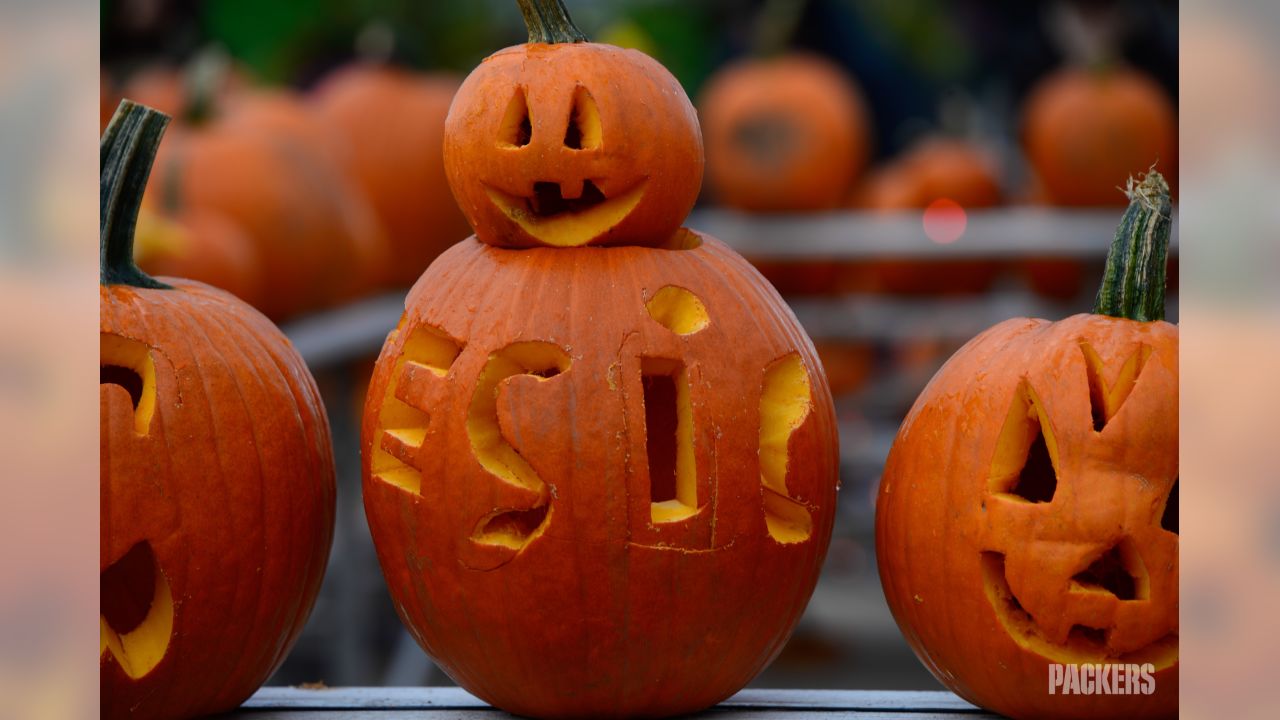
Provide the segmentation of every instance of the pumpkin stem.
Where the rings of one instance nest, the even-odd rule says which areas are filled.
[[[100,141],[100,284],[105,285],[128,285],[133,287],[166,289],[170,287],[142,272],[135,264],[133,255],[135,231],[138,213],[151,168],[163,133],[170,120],[168,115],[126,99],[122,100]]]
[[[1092,313],[1141,321],[1164,320],[1165,313],[1166,261],[1172,223],[1172,208],[1169,187],[1162,175],[1152,168],[1139,183],[1130,177],[1126,191],[1130,203],[1122,218],[1107,257],[1103,280]]]
[[[589,40],[574,24],[561,0],[517,0],[529,32],[528,43],[569,43],[585,42]]]

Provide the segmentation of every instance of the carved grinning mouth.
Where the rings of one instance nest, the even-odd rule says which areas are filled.
[[[586,180],[579,198],[564,199],[559,183],[535,182],[530,198],[512,195],[488,186],[484,187],[491,200],[508,217],[533,237],[549,245],[566,247],[582,245],[607,232],[627,217],[635,208],[643,197],[646,181],[642,181],[629,190],[612,198],[606,197],[592,181]]]
[[[160,567],[149,542],[142,541],[100,573],[100,657],[110,655],[129,678],[138,679],[148,674],[163,658],[168,648],[173,627],[174,607],[170,586]]]

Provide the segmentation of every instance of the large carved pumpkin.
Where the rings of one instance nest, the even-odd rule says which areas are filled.
[[[782,300],[748,263],[716,239],[683,229],[637,246],[511,249],[469,238],[438,257],[410,292],[402,320],[386,341],[370,384],[362,432],[365,507],[395,608],[420,644],[459,684],[487,701],[518,714],[545,717],[661,716],[693,711],[715,703],[744,686],[780,651],[812,592],[830,535],[834,512],[837,445],[832,401],[813,347]],[[607,49],[591,70],[628,81],[651,65]],[[631,101],[603,91],[597,96],[605,137]],[[528,0],[523,8],[568,22],[558,0]],[[579,49],[544,43],[519,52],[587,58]],[[538,178],[543,166],[531,155],[518,174]],[[643,191],[660,191],[652,177]]]
[[[102,140],[102,276],[100,292],[101,518],[100,699],[103,718],[183,718],[229,710],[247,698],[282,661],[307,618],[321,582],[333,532],[334,468],[327,421],[314,382],[284,336],[259,313],[226,293],[194,281],[150,278],[132,264],[133,227],[140,199],[166,117],[125,100]]]
[[[1114,718],[1170,717],[1176,714],[1178,693],[1178,551],[1176,485],[1178,474],[1178,329],[1162,319],[1170,206],[1167,184],[1154,172],[1129,195],[1134,199],[1118,232],[1095,311],[1058,322],[1020,318],[993,327],[967,344],[938,372],[905,419],[887,461],[877,504],[877,552],[886,599],[909,643],[938,680],[972,702],[1009,716],[1025,718],[1083,717]],[[1151,694],[1050,694],[1050,664],[1149,664],[1154,686]]]

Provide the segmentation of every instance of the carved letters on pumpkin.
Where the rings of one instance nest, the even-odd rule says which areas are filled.
[[[571,360],[565,349],[548,342],[523,340],[491,352],[477,375],[464,427],[475,459],[491,478],[507,488],[498,494],[512,507],[498,507],[478,518],[468,539],[486,552],[465,552],[464,564],[477,569],[492,569],[508,562],[546,528],[553,513],[549,486],[504,435],[502,407],[517,393],[521,403],[538,401],[525,385],[551,382],[570,370]],[[384,396],[371,463],[372,477],[418,495],[423,481],[421,454],[431,435],[431,409],[451,404],[449,374],[466,345],[436,328],[419,325],[405,341]],[[653,527],[686,523],[699,515],[709,498],[700,497],[691,394],[694,376],[680,359],[639,354],[639,365],[647,461],[639,466],[649,474],[649,511],[644,519]],[[762,371],[759,426],[761,509],[766,530],[773,540],[783,545],[805,542],[813,535],[811,508],[789,494],[786,481],[792,436],[803,426],[812,408],[810,377],[800,354],[792,352],[772,362]],[[645,301],[647,316],[683,342],[708,327],[711,320],[702,299],[682,287],[664,286]],[[673,536],[651,547],[678,549],[682,544]]]

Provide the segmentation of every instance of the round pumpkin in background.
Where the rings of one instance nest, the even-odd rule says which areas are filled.
[[[860,92],[846,73],[832,63],[811,55],[789,55],[771,59],[747,60],[727,66],[711,78],[698,102],[707,146],[707,183],[715,201],[723,205],[750,211],[777,212],[831,209],[843,203],[869,156],[869,119]]]
[[[910,645],[938,680],[974,704],[1016,718],[1147,718],[1176,716],[1178,699],[1178,328],[1164,320],[1165,262],[1171,217],[1168,185],[1155,171],[1130,188],[1131,203],[1117,232],[1094,311],[1058,322],[1021,318],[1000,323],[969,342],[940,369],[906,417],[888,457],[877,502],[876,547],[885,598]],[[1051,692],[1055,666],[1064,673],[1086,663],[1109,663],[1130,694],[1065,694],[1061,683]]]
[[[533,130],[529,152],[492,146],[498,126],[450,120],[446,146],[500,162],[448,165],[458,196],[481,191],[477,225],[502,243],[636,239],[624,246],[509,248],[471,237],[447,250],[425,272],[407,296],[403,318],[384,344],[369,386],[362,429],[363,490],[369,525],[396,609],[416,640],[459,685],[513,714],[541,717],[625,717],[678,715],[708,707],[741,689],[778,653],[798,621],[817,580],[834,519],[838,446],[832,400],[812,345],[781,298],[745,260],[714,238],[666,225],[697,188],[686,183],[678,205],[661,183],[677,174],[670,157],[641,162],[664,135],[675,133],[693,156],[682,177],[697,178],[696,127],[656,111],[688,104],[667,98],[648,115],[643,104],[678,89],[656,62],[637,53],[584,42],[558,0],[521,0],[531,34],[529,45],[502,51],[465,83],[454,110],[480,99],[467,91],[482,87],[502,111],[526,87]],[[563,209],[554,221],[571,229],[525,228],[483,189],[505,177],[566,182],[586,171],[614,201],[616,188],[639,190],[637,208],[659,199],[655,236],[633,236],[657,216],[623,214],[624,236],[612,236],[592,210]],[[587,129],[573,145],[604,138],[598,156],[565,146],[542,152],[580,120]],[[598,109],[573,115],[584,88]]]
[[[695,203],[703,173],[702,140],[695,111],[679,83],[661,64],[641,52],[603,44],[576,41],[564,43],[531,42],[492,54],[464,81],[448,114],[444,143],[445,166],[451,188],[481,242],[504,247],[569,247],[591,245],[662,245],[668,242]]]
[[[1066,69],[1050,75],[1035,88],[1025,103],[1023,123],[1023,140],[1027,156],[1040,184],[1039,195],[1051,204],[1067,206],[1121,206],[1126,199],[1122,189],[1128,177],[1153,167],[1168,175],[1176,183],[1177,159],[1177,124],[1174,107],[1165,92],[1149,78],[1135,70],[1119,68],[1098,69]]]
[[[263,275],[270,279],[257,307],[274,320],[284,319],[349,298],[371,284],[370,278],[378,273],[380,231],[368,215],[352,207],[364,199],[351,193],[349,181],[328,157],[313,152],[307,136],[281,131],[281,123],[238,118],[239,100],[223,113],[195,125],[176,125],[159,154],[148,192],[148,203],[166,215],[181,216],[191,211],[214,212],[232,221],[251,238],[260,255]]]
[[[966,141],[937,137],[919,142],[898,159],[872,172],[852,194],[851,203],[854,207],[879,213],[914,211],[949,213],[955,217],[946,222],[967,222],[967,211],[994,207],[1002,202],[998,168],[993,158],[981,147]],[[989,289],[1000,271],[1000,263],[986,259],[963,260],[883,259],[851,271],[857,274],[870,276],[870,280],[860,283],[878,291],[891,294],[950,294],[981,293]],[[927,226],[929,219],[923,216],[922,220]]]
[[[851,206],[879,210],[923,209],[938,200],[947,199],[964,208],[988,208],[1001,204],[1002,198],[998,169],[994,160],[982,147],[962,140],[937,137],[920,141],[892,163],[871,173],[853,194]]]
[[[257,250],[252,241],[235,223],[215,213],[195,211],[181,217],[167,217],[143,206],[139,212],[135,237],[135,258],[140,268],[148,274],[181,277],[201,282],[227,291],[250,305],[260,304],[265,287],[265,280]]]
[[[341,227],[348,233],[351,257],[346,280],[332,287],[334,301],[344,301],[372,293],[387,283],[388,276],[396,272],[400,258],[394,258],[386,232],[367,194],[356,178],[348,176],[348,160],[358,150],[348,144],[342,132],[317,115],[304,99],[291,91],[276,89],[243,93],[228,103],[221,121],[231,129],[242,129],[247,132],[263,132],[299,148],[308,163],[321,166],[317,171],[342,217]]]
[[[104,719],[190,718],[230,710],[251,695],[282,661],[305,623],[321,584],[333,532],[335,487],[329,428],[315,383],[286,338],[263,315],[225,292],[191,280],[149,277],[133,264],[134,225],[144,185],[168,117],[125,100],[105,133],[101,146],[100,409],[101,413],[100,710]]]
[[[448,74],[422,74],[386,66],[358,65],[345,68],[326,79],[313,94],[314,111],[336,130],[344,145],[339,162],[368,200],[387,237],[389,258],[382,284],[402,287],[411,283],[425,267],[446,248],[470,234],[467,222],[457,207],[445,177],[442,148],[445,118],[459,81]]]

